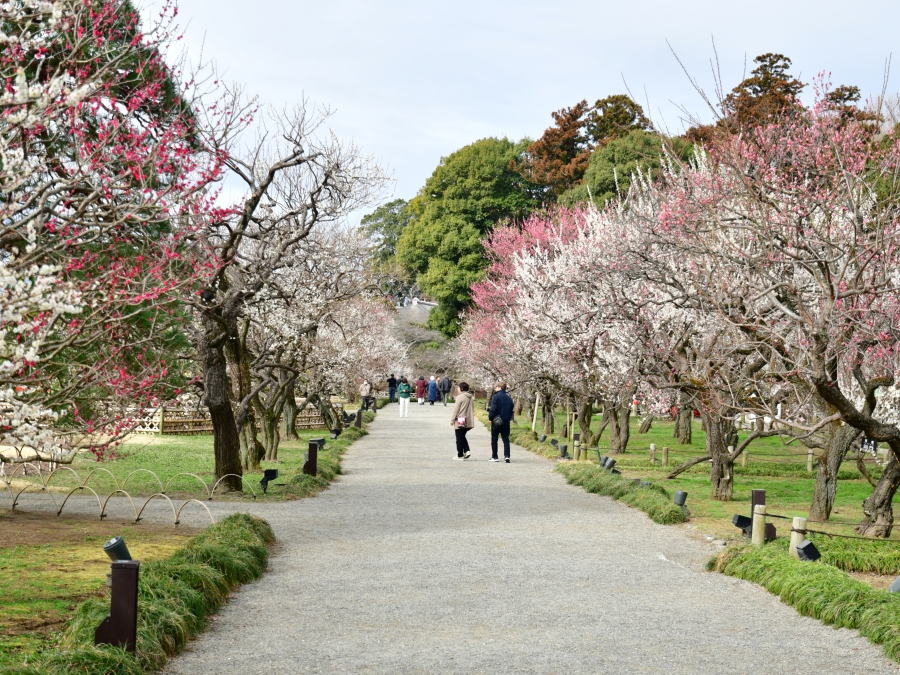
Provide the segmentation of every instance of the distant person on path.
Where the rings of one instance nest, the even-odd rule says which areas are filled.
[[[439,389],[441,393],[441,398],[445,407],[446,407],[452,387],[452,381],[446,374],[441,380],[439,384]]]
[[[464,460],[470,456],[470,449],[465,435],[474,425],[474,396],[469,390],[469,385],[462,381],[458,385],[458,393],[451,418],[451,426],[455,428],[457,455],[456,460]]]
[[[416,394],[418,401],[419,405],[424,405],[427,384],[423,376],[421,374],[416,382]]]
[[[400,410],[400,418],[408,417],[409,403],[413,389],[406,377],[402,377],[397,391]]]
[[[372,390],[371,385],[368,380],[364,380],[360,386],[359,391],[361,398],[361,411],[368,410]]]
[[[397,380],[393,374],[391,374],[387,381],[389,397],[389,402],[394,404],[397,385]]]
[[[435,402],[440,398],[438,386],[435,376],[431,376],[430,380],[428,383],[427,393],[429,404],[433,406]]]
[[[491,401],[488,414],[490,421],[492,458],[488,461],[498,462],[498,436],[502,437],[504,449],[504,459],[506,463],[510,463],[510,424],[513,418],[514,408],[514,403],[512,399],[506,392],[507,382],[500,382],[496,385]]]

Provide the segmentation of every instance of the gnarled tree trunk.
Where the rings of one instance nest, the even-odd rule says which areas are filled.
[[[581,443],[582,447],[593,447],[595,444],[594,436],[590,428],[592,422],[593,406],[591,399],[577,401],[577,419],[579,431],[581,435]]]
[[[215,331],[215,327],[205,326],[205,333],[200,341],[200,352],[203,358],[204,378],[204,401],[209,410],[213,429],[215,472],[217,481],[228,475],[221,483],[226,490],[242,491],[240,443],[229,393],[226,360],[221,346],[208,342],[208,334]]]
[[[692,442],[692,425],[693,411],[688,401],[687,397],[682,397],[675,418],[675,423],[673,431],[673,437],[682,445],[690,445]]]
[[[554,408],[551,402],[547,400],[545,396],[541,395],[542,407],[543,433],[549,436],[555,432],[555,421]]]
[[[881,477],[871,495],[863,503],[864,521],[855,528],[857,532],[866,536],[879,537],[890,537],[893,525],[893,517],[892,502],[900,483],[900,463],[894,453],[892,452]]]
[[[711,485],[711,497],[721,501],[730,501],[733,495],[734,457],[727,450],[726,439],[732,423],[719,415],[703,412],[702,416],[706,430],[706,453],[711,459],[710,481]]]
[[[610,442],[609,455],[625,454],[630,437],[630,425],[631,407],[630,403],[633,399],[637,387],[628,387],[621,392],[617,402],[610,402],[609,420],[610,426]]]
[[[240,406],[252,392],[252,381],[249,364],[247,360],[246,339],[250,321],[245,320],[239,332],[237,323],[230,324],[230,338],[226,341],[225,352],[231,376],[234,401]],[[265,449],[257,437],[257,425],[252,404],[247,401],[245,412],[238,429],[240,446],[241,463],[244,471],[261,471],[260,462],[265,454]]]
[[[296,440],[299,439],[296,429],[296,420],[298,412],[296,401],[296,392],[294,387],[291,387],[286,400],[283,414],[284,426],[284,438]]]
[[[838,474],[841,464],[852,442],[860,435],[860,431],[848,425],[841,426],[835,422],[823,455],[819,458],[814,493],[809,515],[809,519],[825,521],[829,519],[833,508],[837,490]]]

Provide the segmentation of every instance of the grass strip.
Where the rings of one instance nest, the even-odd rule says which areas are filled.
[[[79,606],[63,633],[58,651],[38,656],[37,661],[4,671],[10,675],[61,675],[65,673],[80,675],[136,675],[159,669],[169,658],[182,650],[188,640],[204,630],[209,616],[220,608],[230,591],[240,585],[258,579],[264,572],[268,562],[268,546],[275,541],[274,532],[265,520],[239,513],[228,516],[197,535],[170,557],[141,564],[139,581],[137,652],[133,655],[112,646],[93,646],[95,628],[109,612],[109,600],[90,599]]]
[[[564,475],[569,484],[581,486],[587,492],[607,496],[630,505],[643,511],[656,523],[667,525],[685,522],[689,518],[673,501],[672,496],[661,486],[652,483],[641,486],[641,481],[625,479],[620,475],[610,473],[596,465],[581,463],[559,463],[555,470]]]
[[[317,471],[315,476],[304,474],[301,469],[296,470],[288,479],[281,493],[282,498],[293,499],[310,497],[327,488],[341,472],[341,459],[351,444],[368,433],[364,426],[374,421],[377,413],[370,411],[364,411],[362,415],[363,427],[357,427],[352,425],[345,427],[338,438],[333,440],[327,440],[325,446],[317,454]],[[390,402],[387,397],[377,399],[377,404],[381,407]]]
[[[888,657],[895,661],[900,661],[900,598],[888,592],[876,589],[851,577],[845,572],[821,561],[814,563],[800,561],[787,554],[788,539],[781,539],[762,547],[747,545],[731,546],[710,561],[708,567],[712,570],[759,584],[804,615],[815,618],[829,625],[857,630],[874,644],[881,646]]]
[[[821,562],[848,572],[885,575],[893,575],[900,574],[900,542],[877,540],[868,541],[857,539],[846,539],[815,535],[808,535],[822,555]]]

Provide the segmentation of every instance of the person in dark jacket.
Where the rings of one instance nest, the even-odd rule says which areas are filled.
[[[510,424],[513,418],[514,408],[513,400],[506,392],[507,382],[499,382],[495,387],[494,393],[491,399],[488,415],[491,423],[491,444],[492,456],[490,461],[495,462],[499,461],[498,456],[498,436],[502,437],[504,449],[504,459],[506,463],[510,463]]]
[[[441,394],[441,398],[445,407],[446,407],[452,387],[452,382],[449,376],[445,375],[441,380],[439,384],[439,389]]]
[[[398,383],[396,378],[393,373],[387,380],[389,398],[389,402],[394,404],[395,400],[395,396]]]
[[[424,376],[420,375],[416,383],[416,394],[418,401],[419,405],[424,405],[427,386]]]

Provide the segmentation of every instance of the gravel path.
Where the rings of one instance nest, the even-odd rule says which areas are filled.
[[[472,459],[456,463],[448,408],[412,405],[409,419],[398,420],[396,407],[388,407],[345,457],[345,475],[329,490],[314,499],[252,506],[212,503],[217,511],[247,509],[270,519],[280,542],[266,577],[236,593],[207,632],[165,670],[170,675],[336,673],[454,673],[667,674],[771,673],[874,674],[899,672],[876,648],[850,630],[835,630],[800,615],[757,586],[701,570],[716,547],[693,539],[684,528],[658,526],[634,509],[565,484],[550,462],[514,447],[511,464],[489,463],[488,434],[480,425],[469,434],[474,451]]]

